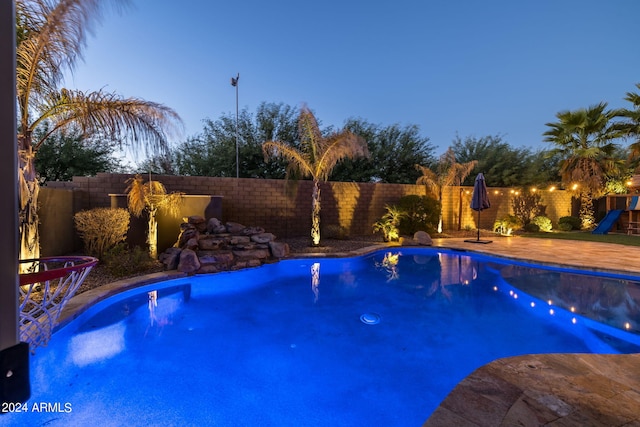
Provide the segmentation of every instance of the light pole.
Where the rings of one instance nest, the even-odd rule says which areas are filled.
[[[236,110],[235,133],[235,137],[236,159],[236,178],[239,178],[239,159],[238,136],[238,92],[239,72],[236,78],[231,77],[231,84],[236,90]]]

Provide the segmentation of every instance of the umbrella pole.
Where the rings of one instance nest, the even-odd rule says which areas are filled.
[[[478,216],[477,233],[477,240],[480,241],[480,219],[481,209],[479,209],[478,212]]]

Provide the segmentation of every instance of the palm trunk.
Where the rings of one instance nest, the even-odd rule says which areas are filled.
[[[593,199],[590,192],[586,191],[580,193],[580,211],[579,215],[581,220],[582,228],[587,230],[592,229],[595,223],[595,216],[594,212]]]
[[[20,147],[18,151],[19,215],[20,253],[20,259],[36,259],[40,257],[39,244],[39,232],[38,203],[39,185],[35,171],[34,158],[35,154],[32,149],[30,141],[27,137],[20,135],[19,137]]]
[[[311,232],[312,244],[315,246],[319,245],[320,241],[320,207],[321,209],[320,200],[320,194],[319,181],[314,179],[313,183],[312,204],[312,218],[311,216],[312,223]]]
[[[156,220],[157,208],[151,208],[149,211],[148,232],[147,241],[149,245],[149,254],[152,259],[157,259],[157,229],[158,225]]]

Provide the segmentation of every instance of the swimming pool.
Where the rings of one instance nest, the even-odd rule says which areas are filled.
[[[571,352],[623,353],[640,352],[640,284],[631,276],[587,275],[567,269],[542,268],[485,256],[447,250],[400,248],[353,258],[288,260],[251,270],[179,279],[128,291],[95,306],[55,334],[47,348],[39,349],[32,359],[32,397],[22,412],[0,416],[0,425],[85,425],[99,421],[100,425],[194,425],[300,425],[310,426],[343,425],[421,425],[453,387],[476,368],[500,357],[534,353]]]

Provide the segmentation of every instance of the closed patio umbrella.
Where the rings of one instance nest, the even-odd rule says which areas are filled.
[[[475,180],[473,192],[470,207],[474,210],[478,212],[477,233],[477,240],[465,240],[466,242],[479,243],[492,243],[488,240],[480,240],[480,217],[481,211],[490,207],[490,202],[488,196],[485,180],[483,173],[479,173]]]

